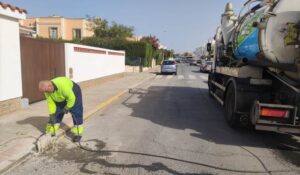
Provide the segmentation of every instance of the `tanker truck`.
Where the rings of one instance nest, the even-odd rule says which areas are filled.
[[[227,3],[225,10],[221,17],[221,24],[217,29],[214,38],[214,43],[207,43],[207,51],[212,54],[213,67],[208,79],[209,96],[213,97],[224,107],[225,119],[230,127],[245,126],[251,126],[258,130],[262,130],[295,133],[300,133],[300,47],[300,0],[248,0],[239,14],[234,14],[232,3]]]

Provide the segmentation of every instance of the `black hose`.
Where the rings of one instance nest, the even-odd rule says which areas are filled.
[[[277,173],[287,173],[292,171],[286,170],[281,170],[269,171],[261,161],[260,162],[263,166],[265,170],[266,171],[258,171],[244,170],[240,170],[227,168],[211,165],[203,163],[196,162],[185,160],[180,159],[166,156],[157,155],[145,153],[134,152],[130,151],[114,150],[94,150],[86,147],[81,144],[81,141],[79,141],[77,146],[81,149],[85,151],[99,153],[118,153],[125,154],[138,155],[152,157],[166,159],[181,162],[196,165],[210,168],[224,171],[240,173],[248,173],[255,174],[266,173],[270,174],[274,172]],[[251,153],[252,155],[254,154],[252,153]]]
[[[249,150],[242,146],[240,146],[240,147],[249,153],[258,160],[263,167],[267,173],[271,175],[271,171],[268,170],[268,169],[262,160],[256,155]]]
[[[245,148],[244,147],[240,147],[242,148],[248,152],[258,160],[261,164],[264,167],[265,171],[255,171],[245,170],[241,170],[226,168],[221,167],[207,164],[203,163],[196,162],[185,160],[180,159],[166,156],[157,155],[145,153],[134,152],[130,151],[114,150],[94,150],[86,147],[81,144],[81,140],[79,140],[78,143],[79,148],[85,151],[99,153],[118,153],[136,155],[145,156],[159,158],[171,160],[186,163],[201,166],[219,170],[231,172],[244,173],[258,174],[259,173],[266,173],[270,174],[273,172],[280,173],[287,172],[291,172],[288,170],[283,170],[269,171],[266,167],[264,163],[254,154]],[[72,116],[72,117],[76,123],[78,135],[79,135],[79,128],[75,116]]]
[[[180,159],[166,156],[157,155],[145,153],[134,152],[130,151],[114,150],[94,150],[86,147],[81,144],[81,140],[80,142],[79,140],[78,145],[75,143],[73,143],[81,149],[85,151],[99,153],[118,153],[125,154],[138,155],[152,157],[165,159],[172,160],[176,161],[190,164],[197,165],[214,169],[226,171],[230,172],[245,173],[257,174],[266,173],[270,174],[273,173],[284,173],[292,172],[289,170],[278,170],[272,171],[268,170],[263,162],[254,154],[248,150],[243,147],[241,147],[252,155],[261,163],[265,170],[266,171],[259,171],[241,170],[233,169],[220,167],[203,163],[196,162],[185,160]],[[43,133],[36,139],[36,143],[44,134],[45,136],[45,133]]]
[[[34,143],[35,146],[37,151],[38,151],[39,153],[40,149],[38,145],[38,143],[41,137],[44,137],[42,136],[46,135],[46,133],[42,133],[38,138],[37,137]]]
[[[244,147],[240,147],[242,148],[248,152],[258,160],[261,164],[264,167],[265,171],[255,171],[245,170],[241,170],[226,168],[221,167],[207,164],[203,163],[196,162],[185,160],[180,159],[166,156],[157,155],[145,153],[135,152],[130,151],[114,150],[94,150],[86,147],[81,144],[81,140],[79,140],[78,143],[79,148],[85,151],[99,153],[116,153],[127,154],[145,156],[159,158],[171,160],[186,163],[201,166],[219,170],[231,172],[244,173],[258,174],[259,173],[266,173],[271,174],[272,172],[281,173],[285,172],[286,173],[291,171],[287,170],[278,170],[272,171],[268,170],[264,163],[262,162],[260,158],[259,158],[254,154],[245,148]],[[78,135],[79,135],[79,129],[78,124],[74,115],[72,117],[76,123]]]

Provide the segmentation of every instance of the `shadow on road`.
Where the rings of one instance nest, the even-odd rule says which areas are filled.
[[[196,131],[196,133],[192,133],[191,136],[218,144],[267,148],[273,149],[280,156],[286,159],[296,165],[300,167],[300,151],[299,153],[300,144],[298,140],[292,135],[269,132],[259,132],[244,128],[234,129],[228,127],[225,120],[222,107],[213,99],[209,97],[207,89],[184,87],[153,86],[146,90],[137,89],[136,91],[132,90],[130,93],[139,97],[139,101],[131,104],[129,99],[122,103],[133,110],[131,116],[138,117],[166,127],[183,130],[188,129]],[[285,148],[294,148],[298,151],[291,151]]]
[[[158,162],[152,163],[151,165],[133,164],[123,164],[111,163],[106,160],[102,159],[96,159],[94,163],[97,163],[103,166],[110,168],[117,168],[121,169],[128,168],[133,169],[142,168],[147,171],[150,172],[154,172],[163,171],[171,174],[178,175],[210,175],[212,174],[204,173],[198,174],[200,173],[181,173],[170,168],[162,163]],[[81,172],[87,172],[85,168],[84,170],[85,167],[83,167]]]
[[[197,73],[201,73],[199,70],[195,71],[197,70],[193,70],[190,72]]]
[[[150,72],[151,74],[160,75],[162,74],[159,72]]]
[[[31,117],[30,117],[20,121],[17,121],[17,124],[23,125],[27,125],[29,124],[33,126],[39,130],[39,131],[44,132],[46,127],[47,122],[49,121],[49,117],[43,116],[33,116]]]
[[[23,125],[27,125],[29,124],[33,126],[39,130],[39,131],[44,132],[45,132],[46,124],[48,123],[49,119],[49,117],[43,116],[34,116],[30,117],[20,121],[17,121],[17,124]],[[61,126],[61,128],[65,128],[66,126],[66,125],[62,123]]]

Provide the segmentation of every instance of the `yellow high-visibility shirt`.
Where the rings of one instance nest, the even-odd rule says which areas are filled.
[[[51,81],[53,84],[55,89],[54,92],[49,93],[47,92],[46,91],[45,95],[48,105],[49,113],[50,115],[55,113],[56,111],[56,106],[55,102],[61,102],[65,101],[67,102],[66,107],[69,109],[73,107],[75,103],[76,99],[76,97],[73,91],[73,81],[66,77],[58,77],[51,80]]]

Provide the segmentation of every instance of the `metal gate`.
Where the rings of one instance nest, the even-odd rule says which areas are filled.
[[[65,56],[64,43],[52,41],[41,39],[36,39],[24,37],[20,37],[21,49],[21,54],[22,76],[23,98],[28,98],[30,103],[36,102],[44,99],[44,95],[38,91],[38,85],[39,81],[44,80],[49,80],[55,77],[60,76],[65,76]]]

